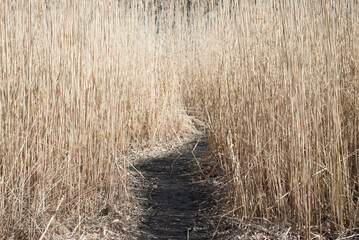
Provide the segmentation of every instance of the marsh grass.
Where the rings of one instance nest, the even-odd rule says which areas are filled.
[[[237,5],[224,0],[215,10],[216,16],[207,36],[203,34],[207,45],[197,51],[201,54],[195,56],[201,66],[192,70],[188,79],[195,79],[196,85],[188,91],[199,91],[202,101],[191,101],[204,107],[209,119],[209,142],[212,153],[220,162],[232,181],[230,189],[232,208],[242,220],[256,218],[272,221],[282,221],[307,239],[316,236],[352,230],[358,227],[359,206],[358,195],[359,130],[358,31],[358,5],[356,1],[313,2],[307,1],[267,1],[255,4],[255,1],[242,1]],[[194,94],[189,94],[189,98],[193,98]]]
[[[32,239],[39,238],[52,217],[56,216],[44,237],[61,235],[60,231],[79,236],[84,232],[83,225],[89,219],[95,218],[100,210],[108,205],[115,206],[122,221],[128,210],[129,198],[127,168],[128,163],[122,159],[131,148],[146,146],[169,139],[192,128],[182,106],[179,93],[179,80],[176,76],[173,55],[167,55],[169,44],[162,46],[158,40],[153,14],[149,11],[143,11],[144,5],[130,6],[111,1],[1,1],[0,6],[0,209],[0,236]]]
[[[349,231],[358,227],[359,211],[359,165],[359,98],[358,64],[359,60],[358,5],[356,1],[236,1],[224,0],[220,1],[192,1],[191,8],[184,1],[176,1],[160,7],[152,1],[126,3],[122,1],[29,1],[25,3],[17,1],[1,1],[0,6],[0,205],[0,235],[5,236],[14,233],[31,238],[38,237],[47,229],[46,237],[61,235],[58,225],[65,226],[70,235],[83,234],[86,220],[93,218],[103,206],[114,205],[124,225],[129,206],[127,163],[123,157],[132,149],[179,137],[191,128],[189,113],[203,114],[207,119],[210,151],[213,157],[226,172],[231,181],[229,188],[230,210],[237,219],[263,219],[282,222],[307,238],[319,234]],[[48,229],[46,227],[53,216],[57,217]]]

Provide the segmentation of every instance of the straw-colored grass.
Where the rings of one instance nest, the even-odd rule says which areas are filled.
[[[61,235],[58,225],[62,224],[73,235],[83,234],[86,221],[94,217],[104,205],[115,205],[120,218],[125,218],[129,196],[127,178],[128,164],[123,157],[133,148],[180,136],[189,126],[187,113],[201,112],[207,117],[210,152],[231,180],[229,191],[233,213],[240,219],[266,219],[270,221],[281,221],[308,238],[315,232],[342,232],[359,227],[359,69],[359,7],[357,1],[248,1],[195,1],[159,6],[152,1],[137,2],[127,5],[122,1],[4,1],[0,3],[0,236],[9,236],[13,233],[31,238]]]
[[[126,215],[128,201],[127,164],[122,157],[134,146],[149,146],[157,141],[171,138],[181,130],[185,130],[186,117],[180,105],[179,90],[179,78],[175,76],[175,61],[166,61],[171,57],[165,55],[167,49],[158,43],[154,15],[145,13],[141,7],[129,8],[114,1],[29,1],[0,1],[0,195],[0,238],[8,239],[12,235],[18,238],[38,239],[43,233],[51,218],[56,213],[56,220],[52,220],[45,238],[63,233],[79,235],[83,232],[82,227],[87,220],[95,217],[102,208],[108,205],[117,206],[120,220]]]
[[[209,142],[212,153],[217,158],[232,180],[230,191],[233,208],[241,219],[263,218],[272,221],[281,220],[298,233],[302,231],[307,239],[313,237],[312,233],[323,234],[324,231],[345,231],[359,227],[359,80],[358,76],[359,52],[359,14],[357,1],[264,1],[255,5],[255,1],[242,1],[237,5],[225,1],[217,9],[214,25],[204,37],[207,42],[205,47],[199,48],[195,57],[197,61],[188,78],[197,81],[196,88],[189,91],[200,91],[204,106],[209,118]]]

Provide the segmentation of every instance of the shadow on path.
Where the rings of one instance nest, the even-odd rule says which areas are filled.
[[[207,148],[207,144],[206,139],[200,138],[185,145],[181,151],[157,158],[140,161],[134,167],[141,172],[144,178],[140,185],[135,187],[134,194],[139,199],[141,208],[139,219],[138,234],[138,239],[202,239],[211,239],[216,229],[218,221],[214,220],[214,216],[217,212],[219,204],[215,200],[215,191],[216,187],[211,180],[204,184],[204,179],[212,167],[205,159],[201,159],[206,154]]]

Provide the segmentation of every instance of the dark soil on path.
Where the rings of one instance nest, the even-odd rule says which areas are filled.
[[[221,222],[220,214],[225,189],[222,182],[216,176],[216,171],[212,171],[214,167],[213,163],[205,158],[207,150],[207,145],[206,138],[202,136],[187,143],[177,151],[158,157],[139,160],[134,166],[136,177],[137,181],[133,187],[133,192],[138,202],[139,207],[133,213],[138,221],[135,239],[189,239],[193,240],[218,239],[226,239],[225,233],[225,227]],[[208,179],[205,178],[210,175]]]

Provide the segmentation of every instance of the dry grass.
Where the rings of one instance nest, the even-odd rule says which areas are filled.
[[[154,22],[154,15],[145,13],[141,6],[131,8],[111,1],[17,1],[1,1],[0,6],[0,192],[0,236],[35,239],[40,237],[53,216],[52,223],[44,237],[66,234],[79,236],[85,231],[82,226],[105,206],[116,206],[120,219],[126,215],[129,194],[127,188],[127,164],[122,157],[133,146],[151,145],[157,141],[172,138],[175,133],[186,130],[186,116],[181,107],[179,91],[179,80],[175,73],[176,61],[165,53],[175,50],[159,43]]]
[[[229,190],[233,212],[242,219],[266,219],[272,221],[282,221],[307,237],[326,232],[343,232],[359,227],[359,83],[358,79],[359,47],[359,6],[355,0],[341,1],[243,1],[192,1],[190,13],[185,5],[155,7],[151,1],[130,6],[114,1],[38,1],[1,1],[0,6],[0,217],[0,235],[14,233],[32,238],[41,236],[52,217],[72,233],[79,236],[84,232],[86,219],[95,218],[98,211],[105,205],[115,205],[120,217],[125,217],[129,197],[127,189],[127,163],[122,157],[132,148],[171,138],[191,127],[183,107],[193,113],[203,112],[208,117],[210,150],[233,181]],[[49,227],[45,237],[61,235],[60,227],[53,223]]]
[[[206,87],[201,91],[202,105],[208,113],[210,128],[209,141],[213,155],[217,156],[222,166],[233,181],[230,191],[233,209],[243,219],[259,218],[274,221],[285,221],[296,232],[301,232],[308,239],[316,234],[321,236],[349,230],[359,227],[359,82],[358,78],[359,50],[359,20],[358,3],[354,1],[266,1],[256,4],[252,1],[242,1],[237,5],[225,2],[215,10],[217,15],[208,35],[204,34],[207,46],[198,49],[199,54],[194,57],[199,60],[188,79],[195,79],[197,88]]]

